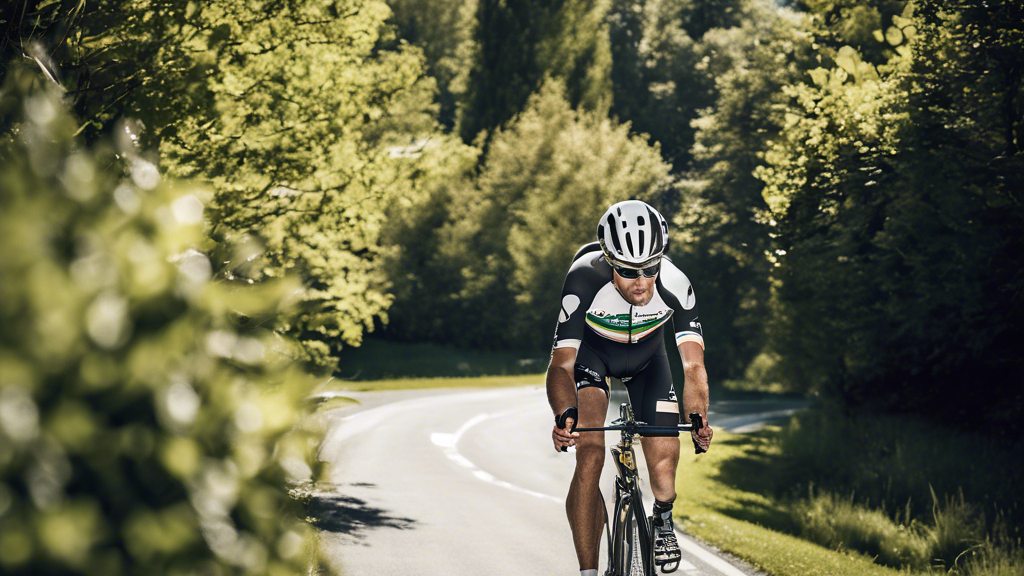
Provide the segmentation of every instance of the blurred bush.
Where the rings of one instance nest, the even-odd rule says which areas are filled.
[[[25,68],[12,68],[0,93],[0,472],[0,570],[5,574],[291,574],[308,572],[313,550],[310,528],[301,519],[299,504],[286,494],[285,484],[308,479],[311,436],[296,427],[308,377],[291,366],[291,345],[260,326],[279,312],[299,286],[286,282],[238,285],[211,279],[213,245],[203,232],[204,189],[162,179],[156,165],[137,151],[128,129],[87,149],[75,143],[77,121],[68,114],[58,88]]]

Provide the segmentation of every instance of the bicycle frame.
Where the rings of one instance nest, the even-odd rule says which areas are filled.
[[[655,576],[653,525],[652,519],[646,515],[642,497],[639,474],[636,464],[636,457],[632,445],[634,435],[688,431],[702,428],[702,417],[698,414],[690,414],[691,424],[684,424],[673,427],[648,425],[634,420],[631,408],[627,402],[620,405],[620,418],[607,427],[589,428],[574,428],[578,432],[601,431],[621,431],[621,440],[610,450],[617,469],[615,508],[616,517],[614,521],[617,528],[624,521],[628,522],[628,514],[632,514],[636,520],[643,572],[645,576]],[[617,571],[622,559],[616,557],[616,546],[620,553],[626,541],[623,534],[612,534],[612,528],[606,520],[606,532],[608,540],[609,567],[605,576],[631,576]],[[622,503],[628,498],[629,510],[625,518],[620,518]]]
[[[629,512],[635,516],[639,535],[639,539],[644,575],[655,575],[653,559],[653,540],[651,532],[651,521],[645,514],[635,453],[632,447],[632,435],[623,431],[621,441],[610,449],[617,469],[615,506],[614,510],[619,514],[622,498],[629,498],[631,503]],[[612,571],[621,563],[621,559],[615,557],[615,544],[624,537],[619,534],[612,535],[609,531],[608,553],[609,557],[609,574],[616,576],[628,576],[628,574],[616,574]],[[616,526],[623,520],[629,520],[616,517]]]

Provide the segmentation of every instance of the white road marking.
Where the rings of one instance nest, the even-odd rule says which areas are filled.
[[[486,420],[506,416],[514,411],[509,411],[493,414],[482,413],[463,423],[455,433],[431,433],[431,442],[442,448],[446,456],[461,466],[468,469],[478,479],[516,492],[564,504],[564,500],[517,486],[503,480],[499,480],[489,473],[480,469],[468,459],[458,452],[457,444],[463,435],[474,426]]]
[[[697,570],[696,566],[684,559],[680,559],[678,569],[688,572]]]
[[[510,391],[497,391],[488,393],[474,393],[453,395],[446,398],[435,397],[399,402],[354,414],[343,419],[346,424],[338,428],[331,439],[335,443],[355,434],[368,430],[388,417],[393,416],[403,410],[417,408],[433,409],[438,401],[453,402],[468,400],[479,400],[489,397],[507,395]],[[459,440],[467,431],[485,420],[506,416],[514,412],[513,409],[499,413],[493,414],[482,413],[466,421],[453,433],[431,433],[431,442],[444,450],[446,456],[460,466],[470,471],[474,477],[494,485],[513,491],[564,505],[565,500],[514,485],[506,481],[497,479],[491,474],[478,468],[475,464],[459,452],[457,446]],[[688,536],[677,532],[678,538],[681,547],[717,571],[723,576],[748,576],[732,565],[704,549]],[[692,564],[682,559],[679,566],[685,573],[696,573],[700,571]],[[520,393],[525,391],[520,389],[514,392]],[[528,388],[525,392],[534,392]]]
[[[724,560],[706,550],[690,537],[684,534],[678,534],[679,543],[681,547],[725,576],[747,576],[746,574]]]
[[[474,426],[486,420],[506,416],[514,412],[511,410],[496,414],[482,413],[464,422],[454,434],[436,433],[431,433],[431,439],[434,444],[444,449],[445,454],[460,465],[470,470],[475,477],[481,480],[510,490],[559,503],[564,505],[564,500],[545,494],[526,489],[496,478],[491,474],[480,469],[468,459],[458,452],[457,443],[465,433]],[[681,547],[725,576],[748,576],[730,564],[704,549],[689,537],[677,531],[678,539]],[[678,568],[685,572],[694,573],[700,572],[697,567],[685,560],[681,560]]]

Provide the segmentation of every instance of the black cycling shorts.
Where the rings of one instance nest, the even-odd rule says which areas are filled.
[[[609,387],[606,378],[610,376],[620,379],[627,390],[636,421],[659,426],[674,426],[680,423],[680,412],[673,384],[671,371],[662,336],[648,338],[649,345],[618,345],[614,355],[602,353],[582,342],[577,352],[574,369],[577,390],[587,387],[600,387],[608,395]],[[679,436],[678,432],[661,434],[648,434],[645,436]],[[619,346],[629,346],[629,352],[625,353]]]

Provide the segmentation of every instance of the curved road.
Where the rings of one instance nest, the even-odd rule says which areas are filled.
[[[575,467],[573,455],[555,453],[548,436],[551,420],[543,386],[464,391],[450,390],[355,393],[342,393],[360,400],[361,405],[328,412],[328,429],[319,455],[328,465],[325,481],[319,482],[309,511],[322,531],[322,544],[330,565],[345,576],[378,575],[579,574],[564,508],[564,498]],[[770,417],[791,414],[799,405],[795,403],[717,403],[709,419],[716,427],[739,430],[752,429]],[[681,534],[684,559],[676,575],[745,576],[755,571],[717,555],[711,549]],[[613,393],[608,421],[617,416],[617,407],[626,395]],[[611,488],[613,468],[606,464],[602,486]]]

